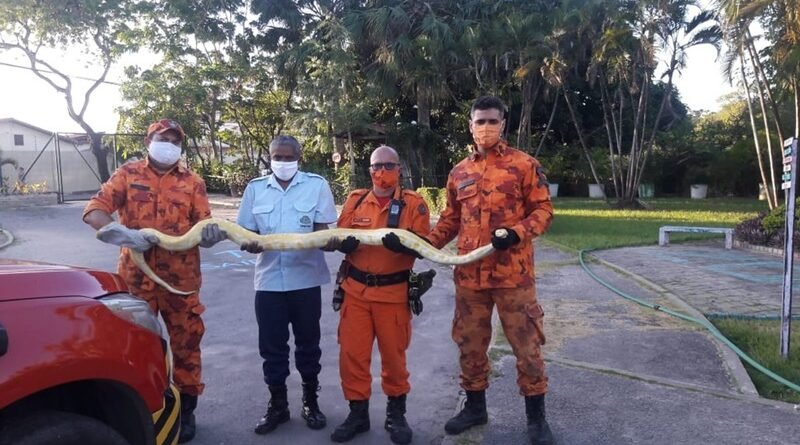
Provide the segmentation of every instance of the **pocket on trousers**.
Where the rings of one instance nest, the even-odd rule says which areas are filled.
[[[539,339],[540,345],[544,345],[546,341],[543,328],[543,323],[544,311],[541,305],[537,303],[527,304],[525,307],[525,311],[527,315],[529,320],[533,325],[535,329],[537,335]]]

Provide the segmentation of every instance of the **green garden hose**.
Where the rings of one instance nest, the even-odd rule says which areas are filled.
[[[699,319],[640,299],[632,296],[616,288],[603,280],[591,271],[586,264],[584,260],[584,253],[590,252],[595,249],[579,250],[579,261],[583,269],[595,280],[608,289],[624,298],[646,307],[648,307],[668,314],[686,321],[697,323],[705,328],[716,338],[733,350],[740,358],[771,379],[787,387],[796,392],[800,393],[800,386],[778,375],[762,365],[749,356],[740,349],[726,337],[712,324],[704,319]]]

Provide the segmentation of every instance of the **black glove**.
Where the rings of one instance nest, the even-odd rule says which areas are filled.
[[[341,308],[343,303],[344,297],[344,293],[338,285],[334,291],[332,301],[332,307],[335,312],[338,312]]]
[[[402,244],[399,237],[395,233],[391,232],[382,238],[382,242],[384,247],[393,252],[413,256],[417,258],[424,258],[416,250],[408,248]]]
[[[359,240],[353,236],[347,236],[341,243],[337,250],[345,254],[349,254],[356,250],[360,244]]]
[[[520,238],[514,230],[502,227],[493,231],[491,240],[492,246],[497,250],[506,250],[520,242]],[[496,235],[497,231],[502,229],[507,231],[507,235],[504,237],[500,237]]]
[[[409,299],[409,305],[411,312],[415,315],[420,315],[423,311],[423,303],[421,299]]]
[[[240,246],[240,250],[250,252],[248,253],[256,254],[260,253],[264,251],[263,247],[261,247],[258,241],[249,241],[241,244]]]

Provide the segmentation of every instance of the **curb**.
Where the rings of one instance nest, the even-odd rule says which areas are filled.
[[[710,323],[703,313],[694,308],[669,290],[631,271],[596,256],[590,252],[586,255],[590,260],[595,261],[611,269],[628,276],[638,283],[655,291],[672,302],[672,303],[692,317],[704,320]],[[723,361],[739,392],[746,395],[760,397],[753,383],[742,362],[733,350],[712,335],[707,334],[713,341],[722,355]],[[576,252],[579,250],[548,240],[542,240],[547,244],[564,251]]]
[[[692,317],[703,320],[710,323],[703,313],[699,311],[687,303],[678,296],[665,288],[648,280],[648,279],[620,266],[614,264],[589,253],[586,255],[599,263],[611,269],[626,275],[641,284],[652,289],[669,300],[676,306]],[[752,396],[758,396],[758,393],[750,377],[738,356],[726,345],[711,335],[706,335],[713,340],[721,354],[725,365],[737,388],[740,393]]]
[[[10,245],[14,242],[14,238],[13,234],[9,231],[8,230],[0,229],[0,235],[4,236],[7,240],[0,244],[0,249],[2,249]]]
[[[239,208],[239,203],[230,202],[222,201],[210,200],[209,202],[210,206],[215,207],[237,208]]]

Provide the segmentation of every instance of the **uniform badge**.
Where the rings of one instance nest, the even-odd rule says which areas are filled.
[[[427,209],[425,205],[424,204],[420,204],[418,207],[418,213],[421,215],[426,215],[427,213]]]
[[[300,218],[300,222],[301,226],[309,226],[313,223],[308,215],[304,215]]]

